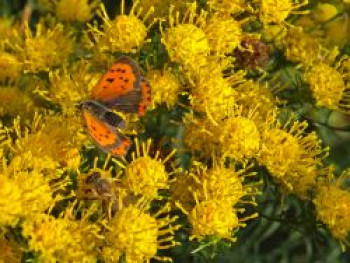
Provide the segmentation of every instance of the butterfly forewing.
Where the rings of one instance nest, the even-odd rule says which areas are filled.
[[[109,102],[114,100],[117,98],[128,94],[132,91],[136,89],[140,89],[140,85],[141,77],[139,68],[135,62],[131,58],[123,56],[118,59],[102,77],[92,91],[92,99],[94,99],[103,102]]]
[[[103,106],[96,102],[92,104],[89,100],[84,107],[83,105],[83,113],[86,123],[89,134],[92,139],[99,148],[105,152],[117,156],[122,156],[126,154],[131,143],[130,139],[120,133],[117,129],[124,125],[125,127],[125,123],[123,119]],[[96,116],[96,112],[101,113]]]

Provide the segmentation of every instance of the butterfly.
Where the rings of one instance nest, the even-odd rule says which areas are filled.
[[[134,60],[126,56],[121,56],[109,69],[102,77],[92,91],[90,100],[84,101],[80,104],[89,134],[96,145],[105,152],[115,156],[122,156],[126,154],[131,144],[131,140],[118,130],[125,128],[126,124],[124,120],[117,114],[113,110],[129,113],[136,113],[141,116],[145,114],[147,107],[150,103],[151,99],[151,87],[147,80],[141,76],[140,69]]]

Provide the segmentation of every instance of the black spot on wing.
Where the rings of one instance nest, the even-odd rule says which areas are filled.
[[[113,84],[114,79],[115,78],[107,78],[106,81],[111,84],[112,82]]]

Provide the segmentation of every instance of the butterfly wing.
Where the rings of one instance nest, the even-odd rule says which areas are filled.
[[[92,139],[97,146],[102,150],[115,156],[122,156],[126,154],[131,144],[130,139],[125,136],[118,131],[116,127],[123,124],[123,120],[119,116],[115,114],[113,121],[113,123],[109,123],[109,121],[105,121],[104,115],[96,115],[89,107],[83,107],[83,113],[89,134]],[[107,111],[109,115],[110,119],[110,111]],[[119,122],[117,123],[118,118]]]
[[[146,110],[149,105],[151,101],[151,87],[149,83],[145,78],[141,77],[141,83],[140,88],[133,90],[127,94],[110,101],[106,103],[106,106],[123,112],[130,113],[137,113],[141,116],[145,115]]]
[[[128,94],[130,95],[136,91],[140,92],[140,87],[141,77],[139,68],[135,61],[130,58],[126,56],[121,56],[102,77],[92,91],[92,99],[105,103],[111,102],[120,97]]]
[[[123,56],[118,59],[101,79],[92,91],[92,99],[98,101],[99,101],[109,108],[128,113],[137,113],[142,116],[145,113],[146,109],[150,102],[151,98],[151,89],[149,83],[141,76],[139,68],[135,61],[126,56]]]

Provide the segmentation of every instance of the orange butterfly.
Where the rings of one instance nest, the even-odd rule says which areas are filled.
[[[137,113],[142,117],[151,101],[151,89],[149,84],[141,75],[138,65],[130,58],[126,56],[121,56],[102,77],[92,91],[91,100],[84,101],[80,105],[83,110],[83,113],[90,136],[97,146],[102,150],[115,156],[122,156],[126,154],[131,144],[130,139],[119,132],[117,128],[125,128],[125,121],[111,110],[114,109],[127,113]]]

